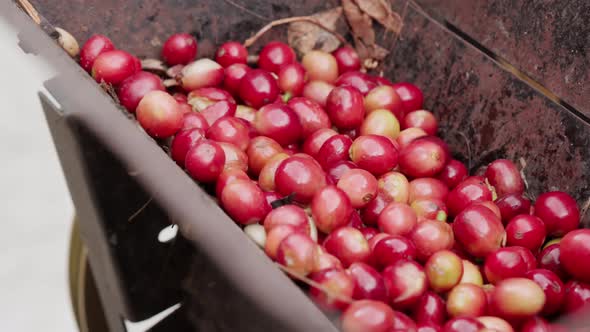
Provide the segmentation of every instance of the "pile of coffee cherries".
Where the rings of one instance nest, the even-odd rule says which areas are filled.
[[[341,328],[347,332],[436,331],[524,331],[563,331],[567,329],[554,322],[556,317],[577,312],[590,300],[590,230],[580,229],[580,213],[575,200],[567,193],[556,191],[543,193],[533,202],[526,198],[523,177],[513,162],[503,159],[492,162],[480,175],[470,176],[464,164],[452,158],[446,143],[436,136],[439,125],[434,115],[423,108],[423,95],[419,88],[409,83],[392,83],[384,78],[362,73],[360,59],[352,48],[344,46],[331,53],[312,50],[299,60],[290,45],[276,41],[264,45],[254,66],[248,64],[248,51],[239,42],[227,42],[219,47],[214,59],[197,59],[197,40],[188,34],[174,34],[163,44],[162,60],[176,71],[174,87],[166,90],[161,77],[143,70],[137,57],[117,49],[107,37],[95,34],[82,48],[79,62],[97,81],[114,86],[120,102],[152,137],[169,147],[170,157],[196,181],[212,187],[222,208],[266,254],[294,277],[308,281],[310,297],[324,310],[342,310]]]

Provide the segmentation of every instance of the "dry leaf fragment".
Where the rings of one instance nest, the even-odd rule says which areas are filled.
[[[306,53],[312,50],[321,50],[327,52],[331,52],[340,46],[341,42],[333,33],[324,29],[316,24],[306,21],[294,22],[290,24],[288,30],[288,42],[294,49],[302,54]],[[323,26],[332,30],[336,30],[337,21],[342,17],[342,7],[338,7],[314,14],[309,17],[322,23]]]
[[[390,4],[385,0],[354,0],[358,7],[362,11],[383,25],[386,29],[398,34],[400,33],[403,24],[400,15],[392,10]]]
[[[384,59],[389,52],[385,49],[375,43],[375,32],[372,25],[371,17],[366,13],[361,10],[353,0],[342,0],[342,3],[344,14],[351,28],[355,43],[355,47],[360,58],[363,59],[364,68],[371,69],[375,68],[380,60]]]
[[[372,23],[371,19],[368,15],[361,11],[359,7],[351,0],[342,0],[342,5],[344,13],[349,24],[351,28],[353,35],[357,38],[361,40],[366,44],[370,44],[374,43],[375,39],[375,33],[372,27]]]
[[[375,44],[375,33],[372,27],[372,22],[369,16],[361,11],[359,7],[351,0],[341,0],[344,14],[350,27],[351,28],[355,43],[355,47],[362,60],[370,57],[370,51],[368,45]]]
[[[373,57],[373,59],[380,60],[382,60],[389,54],[389,50],[386,49],[377,44],[373,44],[372,47],[371,53]]]

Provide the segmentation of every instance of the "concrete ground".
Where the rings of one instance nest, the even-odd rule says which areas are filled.
[[[17,332],[24,331],[56,331],[65,332],[77,330],[70,305],[67,283],[67,257],[70,226],[73,208],[52,141],[37,96],[37,92],[43,81],[51,76],[44,64],[36,62],[32,56],[26,55],[17,47],[17,39],[15,31],[0,19],[0,62],[3,66],[0,76],[0,97],[2,118],[0,122],[0,216],[0,265],[0,330]]]

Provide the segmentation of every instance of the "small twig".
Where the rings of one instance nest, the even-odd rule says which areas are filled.
[[[243,45],[246,47],[250,47],[252,45],[264,34],[273,28],[280,25],[285,24],[296,22],[308,22],[314,24],[328,32],[332,34],[343,44],[348,44],[345,38],[337,32],[327,27],[323,24],[314,18],[310,16],[300,16],[298,17],[291,17],[275,20],[269,23],[262,28],[254,35],[246,40]]]
[[[402,30],[403,28],[403,23],[406,16],[408,7],[409,5],[409,1],[406,1],[406,2],[402,11],[401,19],[402,23]],[[401,35],[401,29],[400,32],[398,35],[398,36]]]
[[[259,14],[246,8],[246,7],[231,0],[223,0],[225,1],[237,8],[249,14],[262,20],[267,20],[267,18],[262,16]]]
[[[524,191],[525,197],[526,197],[532,200],[536,200],[536,196],[531,193],[525,172],[525,168],[527,167],[527,163],[523,157],[519,157],[519,163],[521,167],[520,171],[520,175],[523,180],[525,187],[525,193]]]
[[[406,1],[406,2],[403,8],[401,16],[401,20],[402,24],[399,32],[393,42],[390,48],[391,51],[395,50],[395,47],[397,43],[401,36],[402,31],[405,24],[403,24],[404,21],[406,16],[408,7],[409,5],[409,1]]]
[[[99,84],[104,91],[112,97],[116,104],[120,104],[120,102],[117,94],[112,84],[108,83],[107,83],[103,80],[101,80],[101,82]]]
[[[590,197],[588,197],[588,198],[584,204],[582,206],[580,214],[582,220],[586,214],[590,207]]]
[[[148,205],[152,202],[153,198],[154,197],[150,197],[147,202],[142,205],[139,209],[128,218],[128,222],[132,222],[142,211],[146,209]]]
[[[79,53],[80,49],[78,42],[71,33],[61,28],[54,26],[41,15],[28,0],[16,0],[20,6],[32,20],[36,24],[53,39],[74,59]]]
[[[472,154],[469,140],[466,135],[466,134],[461,131],[458,132],[458,133],[465,141],[466,147],[467,145],[468,159],[468,170],[471,170],[472,162]]]
[[[519,162],[521,166],[520,172],[521,178],[522,178],[525,185],[525,189],[527,192],[528,194],[529,186],[525,173],[524,172],[524,171],[527,165],[527,164],[524,158],[520,157],[519,160]]]
[[[496,201],[498,198],[497,192],[494,186],[492,186],[487,178],[485,178],[484,181],[486,186],[490,191],[492,194],[492,201]]]
[[[41,24],[41,18],[39,14],[32,4],[27,0],[17,0],[20,5],[36,24],[39,25]]]
[[[322,291],[331,297],[338,300],[350,304],[354,301],[352,299],[341,295],[334,292],[327,287],[324,286],[307,277],[302,275],[298,272],[290,268],[278,263],[276,263],[279,268],[297,279],[310,286],[318,289]]]
[[[59,42],[61,46],[65,49],[60,38],[62,38],[62,33],[59,31],[39,13],[29,1],[30,0],[17,0],[18,4],[35,23],[53,39]],[[70,37],[75,40],[68,32],[62,29],[64,31],[69,35],[65,37]]]

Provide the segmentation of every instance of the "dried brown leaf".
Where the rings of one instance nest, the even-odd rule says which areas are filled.
[[[398,34],[400,33],[403,24],[400,15],[392,10],[390,4],[385,0],[354,0],[354,1],[360,9],[362,11],[383,25],[386,29]]]
[[[351,28],[355,43],[355,47],[361,59],[365,59],[371,57],[368,45],[371,45],[375,43],[375,33],[372,27],[372,22],[369,16],[361,11],[359,7],[351,0],[343,0],[341,1],[344,14],[350,27]]]
[[[389,50],[386,49],[380,46],[381,45],[374,44],[372,50],[372,54],[374,59],[378,60],[382,60],[389,54]]]
[[[341,42],[334,34],[313,23],[305,21],[290,23],[288,29],[288,42],[295,50],[303,54],[312,50],[321,50],[327,52],[331,52],[340,46]],[[337,23],[342,15],[342,7],[338,7],[315,14],[309,17],[322,23],[322,25],[331,30],[336,30]]]
[[[370,45],[372,46],[367,46],[359,44],[363,52],[367,54],[367,55],[363,60],[362,64],[363,68],[369,70],[376,69],[384,58],[389,54],[389,51],[382,47],[376,44]],[[357,53],[361,53],[359,51],[359,47],[357,47]]]
[[[361,11],[359,7],[355,4],[353,0],[342,0],[342,5],[344,13],[353,33],[354,37],[359,39],[363,41],[363,43],[367,45],[375,43],[375,33],[372,27],[372,23],[371,19],[368,15]]]
[[[352,0],[342,0],[343,12],[352,31],[355,43],[355,47],[361,59],[363,59],[363,66],[368,69],[372,69],[376,67],[380,60],[384,59],[389,52],[382,47],[376,44],[375,39],[375,32],[373,28],[371,18],[367,13],[363,12],[359,6]]]

